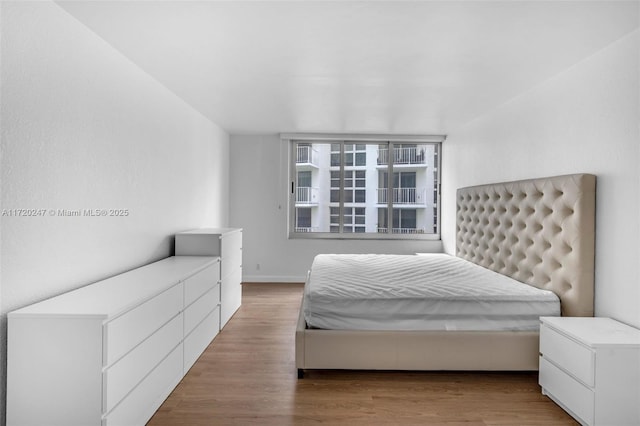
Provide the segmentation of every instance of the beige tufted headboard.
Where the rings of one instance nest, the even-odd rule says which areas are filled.
[[[462,188],[457,191],[457,235],[456,252],[457,256],[525,283],[555,292],[560,297],[563,316],[592,316],[594,307],[595,188],[596,177],[587,173],[493,184]]]

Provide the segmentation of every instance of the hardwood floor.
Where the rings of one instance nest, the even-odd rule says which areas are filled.
[[[244,284],[242,306],[148,423],[152,426],[197,425],[304,425],[318,424],[339,425],[532,425],[577,425],[573,419],[540,392],[536,373],[378,372],[311,371],[301,380],[297,379],[294,358],[294,334],[302,292],[302,284]]]

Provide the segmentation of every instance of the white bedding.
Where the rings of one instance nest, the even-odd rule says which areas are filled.
[[[454,256],[443,254],[415,255],[340,255],[322,254],[314,259],[305,288],[303,310],[308,327],[341,330],[538,330],[540,316],[560,316],[560,301],[554,293],[527,285]]]

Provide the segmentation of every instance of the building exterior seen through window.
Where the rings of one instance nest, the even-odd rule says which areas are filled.
[[[291,202],[290,235],[294,237],[313,237],[317,236],[347,238],[369,237],[378,238],[439,238],[439,142],[403,141],[371,141],[299,140],[291,139]]]

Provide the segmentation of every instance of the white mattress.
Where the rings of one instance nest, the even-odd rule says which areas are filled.
[[[304,290],[303,313],[308,326],[314,328],[345,330],[538,330],[540,316],[560,316],[560,301],[553,292],[533,287],[456,257],[444,254],[415,255],[339,255],[323,254],[315,257]]]

